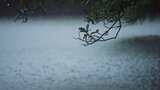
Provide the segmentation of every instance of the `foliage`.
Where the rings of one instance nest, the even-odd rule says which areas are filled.
[[[15,9],[16,9],[17,15],[15,21],[21,18],[23,22],[26,22],[30,13],[34,13],[38,11],[42,13],[46,13],[46,11],[45,7],[58,7],[58,11],[59,10],[69,7],[70,9],[79,7],[84,10],[85,15],[87,15],[86,17],[87,25],[84,27],[80,27],[79,30],[79,35],[77,39],[78,39],[84,42],[84,45],[91,45],[97,42],[101,41],[105,41],[117,38],[119,33],[121,29],[124,24],[133,24],[140,21],[141,22],[147,18],[151,18],[152,19],[155,17],[160,16],[160,0],[1,0],[0,2],[1,8],[2,4],[4,6],[1,2],[2,2],[6,3],[7,7],[11,7]],[[96,25],[100,23],[102,23],[105,28],[105,30],[95,29],[96,30],[91,29],[92,25]],[[111,37],[109,36],[111,31],[116,31],[114,36]]]
[[[86,33],[82,32],[81,32],[82,26],[79,30],[81,31],[78,33],[83,33],[84,34],[76,38],[86,43],[83,45],[91,45],[99,41],[106,41],[112,39],[116,39],[120,31],[123,24],[126,24],[135,23],[139,21],[142,21],[148,17],[153,17],[151,16],[159,15],[160,11],[158,12],[156,11],[160,10],[160,4],[159,2],[158,0],[83,0],[82,3],[83,7],[85,8],[85,12],[87,15],[86,19],[87,19],[88,24],[86,25],[95,25],[101,22],[103,22],[106,29],[105,32],[100,33],[99,31],[95,33],[98,35],[93,35],[92,33],[96,31],[91,30],[89,35],[89,32]],[[111,37],[107,37],[110,31],[114,31],[112,30],[117,30],[115,36]],[[157,3],[159,3],[159,4],[155,5]],[[85,29],[84,27],[83,29]]]

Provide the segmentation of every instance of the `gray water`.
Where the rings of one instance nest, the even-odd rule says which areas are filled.
[[[80,41],[73,39],[77,34],[77,27],[85,25],[85,24],[82,18],[76,18],[69,17],[65,18],[55,18],[39,19],[31,20],[27,23],[13,22],[9,20],[4,19],[0,20],[0,90],[159,90],[160,78],[160,33],[159,29],[160,22],[146,22],[142,24],[131,26],[125,26],[120,33],[119,37],[115,40],[105,42],[97,43],[94,45],[86,47],[82,46]]]

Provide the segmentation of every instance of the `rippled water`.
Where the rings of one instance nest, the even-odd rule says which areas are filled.
[[[96,44],[92,46],[86,47],[81,46],[81,42],[73,39],[76,36],[78,27],[84,25],[83,19],[79,18],[70,18],[58,18],[38,19],[32,20],[27,23],[14,22],[10,21],[4,19],[0,21],[0,90],[159,90],[160,78],[160,39],[159,22],[147,22],[142,25],[137,25],[126,27],[124,27],[120,34],[118,39],[111,41]]]

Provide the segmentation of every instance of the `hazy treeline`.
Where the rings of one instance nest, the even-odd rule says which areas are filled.
[[[82,10],[80,2],[82,0],[0,0],[0,14],[1,16],[10,15],[14,15],[16,13],[14,7],[15,8],[21,8],[22,7],[21,3],[22,4],[21,2],[23,2],[32,8],[32,7],[36,6],[37,2],[39,1],[43,1],[44,6],[47,10],[50,13],[48,14],[52,14],[65,13],[65,12],[78,14],[82,12]],[[11,8],[13,7],[9,7],[8,2],[13,5],[14,8]]]

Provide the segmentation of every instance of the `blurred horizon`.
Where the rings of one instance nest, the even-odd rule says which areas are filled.
[[[70,15],[73,16],[71,15],[76,16],[80,16],[84,15],[82,8],[78,2],[79,1],[75,2],[74,0],[63,1],[65,0],[44,0],[46,1],[44,7],[46,10],[47,12],[48,13],[42,16],[57,16],[62,15],[62,16],[66,15],[68,16]],[[0,3],[0,17],[9,16],[15,16],[17,12],[16,13],[15,6],[17,8],[21,9],[19,7],[19,2],[18,4],[15,0],[15,4],[12,2],[13,3],[15,7],[9,7],[6,2],[8,0],[1,0]],[[42,14],[38,14],[36,15],[40,15]],[[30,3],[29,5],[31,5]]]

